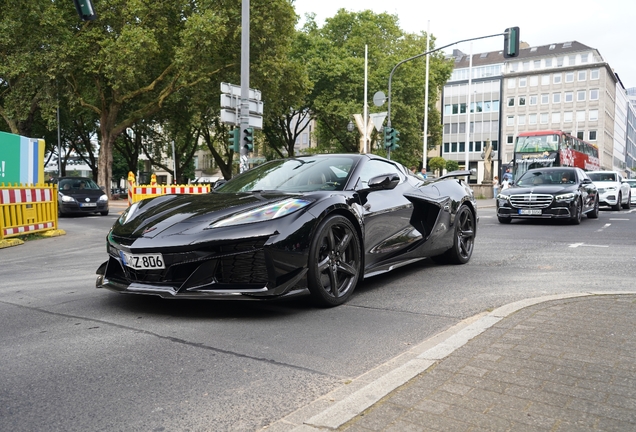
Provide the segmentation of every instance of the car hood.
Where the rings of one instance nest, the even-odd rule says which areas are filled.
[[[230,194],[212,192],[208,194],[174,195],[166,195],[140,201],[131,205],[120,217],[113,227],[112,234],[130,238],[144,237],[151,238],[163,233],[180,233],[197,225],[201,225],[201,230],[216,221],[262,206],[296,196],[292,195],[275,193],[271,194],[250,193]]]
[[[506,189],[500,192],[505,195],[526,194],[551,194],[551,195],[563,193],[574,192],[578,189],[578,186],[574,184],[570,185],[537,185],[528,187],[520,186],[514,186]]]

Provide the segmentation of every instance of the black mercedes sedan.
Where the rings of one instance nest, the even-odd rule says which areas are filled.
[[[514,219],[567,219],[573,224],[580,224],[583,213],[589,218],[598,218],[599,210],[599,199],[596,187],[583,169],[572,167],[551,167],[549,168],[531,169],[526,172],[510,187],[501,191],[496,198],[497,215],[500,223],[509,223]]]
[[[476,203],[472,191],[464,181],[471,172],[459,171],[426,183],[398,163],[372,154],[325,154],[270,161],[247,171],[224,183],[208,194],[194,195],[164,195],[133,203],[117,220],[107,236],[108,260],[98,268],[97,287],[128,294],[154,295],[166,298],[265,300],[308,293],[321,306],[337,306],[347,300],[360,280],[427,258],[446,263],[465,264],[472,255],[478,220]]]

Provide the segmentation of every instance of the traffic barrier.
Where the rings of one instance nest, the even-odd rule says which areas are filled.
[[[169,194],[202,194],[210,192],[210,185],[157,185],[155,173],[151,176],[151,185],[135,185],[135,177],[133,173],[129,171],[128,178],[128,204],[130,205],[143,199]]]
[[[13,186],[2,183],[0,187],[0,241],[23,234],[41,232],[51,230],[57,230],[58,221],[57,204],[57,185],[17,185]]]

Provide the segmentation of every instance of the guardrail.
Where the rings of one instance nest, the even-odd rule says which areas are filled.
[[[57,230],[58,223],[57,194],[57,185],[5,185],[3,182],[0,186],[0,241],[21,235],[52,230]]]

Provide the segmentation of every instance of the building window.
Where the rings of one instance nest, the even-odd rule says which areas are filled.
[[[597,89],[591,89],[590,92],[589,100],[598,100],[599,98],[599,90]]]
[[[466,103],[461,103],[460,106],[460,114],[465,114],[466,112]]]
[[[453,104],[452,107],[452,114],[458,114],[459,112],[459,105],[457,104]]]
[[[495,112],[499,112],[499,100],[494,100],[496,101],[492,101],[492,111]]]
[[[569,102],[573,102],[573,92],[565,92],[564,95],[564,102],[568,103]]]
[[[590,80],[598,80],[600,77],[600,70],[598,69],[592,69],[590,72]]]
[[[565,82],[568,83],[573,82],[574,80],[574,72],[569,72],[565,74]]]
[[[554,74],[553,77],[553,83],[556,84],[560,84],[562,81],[562,74],[558,73],[560,74]]]
[[[596,141],[597,139],[597,131],[595,130],[591,130],[588,132],[589,140],[590,141]]]
[[[583,70],[582,71],[578,71],[578,75],[577,80],[580,81],[585,81],[587,78],[587,71]]]
[[[459,122],[459,133],[461,134],[466,132],[466,124],[465,122],[461,122],[460,124]]]
[[[550,58],[546,58],[545,60],[545,64],[546,68],[548,67],[552,67],[552,59]]]
[[[529,105],[537,105],[538,98],[537,95],[531,95],[529,98]]]
[[[535,125],[537,122],[537,114],[532,113],[534,114],[528,114],[528,124],[531,125]]]
[[[529,84],[532,88],[534,86],[535,88],[538,84],[538,76],[531,76],[529,79]]]
[[[448,143],[444,143],[444,147],[443,152],[445,153],[449,153],[450,149],[450,143],[446,142]]]
[[[509,89],[514,89],[516,86],[516,78],[510,78],[509,80],[508,78],[507,87]]]
[[[465,142],[460,142],[459,145],[459,152],[464,153],[465,151]]]
[[[507,116],[507,126],[514,126],[514,116]]]
[[[527,85],[527,78],[523,77],[520,77],[519,80],[519,87],[521,88],[525,88]]]
[[[586,91],[584,90],[581,90],[577,91],[577,101],[585,101]]]
[[[541,68],[541,61],[539,60],[535,60],[533,66],[534,69],[536,70]]]
[[[451,124],[447,123],[445,124],[444,125],[444,134],[449,134],[450,132],[450,125]]]
[[[540,116],[540,123],[543,124],[547,124],[548,122],[548,117],[549,119],[548,113],[541,113]]]
[[[581,122],[585,121],[585,111],[577,111],[576,114],[576,120],[577,122]]]
[[[541,85],[549,85],[550,83],[550,75],[542,75],[541,78]]]
[[[514,143],[514,136],[512,135],[508,135],[507,138],[507,144],[511,145],[512,144]]]
[[[549,102],[549,94],[542,94],[541,97],[541,104],[548,104]]]
[[[589,110],[588,115],[589,122],[590,121],[598,121],[598,110]]]
[[[553,93],[553,103],[558,104],[556,103],[561,103],[561,93]]]
[[[450,104],[446,104],[444,107],[444,115],[450,115],[452,112],[452,106]]]
[[[577,138],[581,140],[583,140],[584,136],[584,131],[578,131],[577,134]]]
[[[551,114],[553,115],[552,116],[551,123],[556,124],[560,124],[560,112],[555,112]]]
[[[451,126],[451,133],[456,134],[458,131],[458,123],[452,123]]]
[[[569,58],[568,63],[570,66],[575,65],[576,61],[576,55],[570,55]]]
[[[530,62],[528,61],[524,61],[522,64],[523,71],[529,71],[530,69]]]
[[[564,123],[570,123],[572,122],[573,114],[572,112],[565,112],[564,115]]]
[[[515,99],[514,97],[510,97],[509,96],[507,105],[510,107],[514,106],[515,104]]]
[[[564,63],[564,57],[562,56],[558,57],[557,58],[557,67],[562,67]]]
[[[452,144],[451,142],[451,151],[452,153],[456,153],[457,151],[457,142],[453,142]]]
[[[586,52],[585,54],[581,54],[581,63],[587,63],[588,61],[588,55]]]
[[[524,97],[519,97],[519,106],[525,106],[526,104],[526,98]]]
[[[526,121],[526,116],[522,114],[523,115],[518,115],[518,125],[525,125]]]

